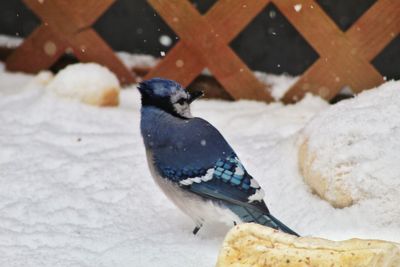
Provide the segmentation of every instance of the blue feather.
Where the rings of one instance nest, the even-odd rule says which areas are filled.
[[[200,118],[191,118],[190,112],[183,114],[181,109],[174,109],[178,102],[176,98],[172,101],[171,95],[183,97],[183,102],[192,103],[186,92],[182,94],[183,87],[173,81],[158,78],[142,82],[138,88],[142,94],[141,125],[141,131],[146,149],[151,157],[148,159],[161,179],[165,179],[175,185],[177,189],[184,190],[200,197],[199,199],[212,200],[220,206],[228,208],[244,222],[254,222],[297,235],[297,234],[271,215],[262,198],[262,190],[254,179],[248,173],[233,150],[218,130],[206,121]],[[197,224],[195,234],[201,225]]]

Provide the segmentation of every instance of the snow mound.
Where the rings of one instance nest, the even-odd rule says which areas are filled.
[[[125,52],[118,52],[116,53],[119,59],[123,62],[126,67],[130,68],[139,67],[144,68],[148,68],[155,67],[159,60],[154,57],[150,55],[142,54],[132,54]]]
[[[45,92],[42,81],[46,83],[46,76],[36,77],[27,74],[6,72],[0,62],[0,174],[2,185],[0,189],[0,266],[14,267],[21,266],[33,267],[76,266],[94,267],[101,266],[185,266],[189,267],[214,266],[227,228],[204,227],[197,236],[192,236],[193,222],[171,203],[153,181],[147,166],[145,152],[140,133],[140,95],[135,85],[120,91],[120,105],[115,108],[100,108],[61,98]],[[355,237],[400,241],[400,219],[390,222],[382,213],[398,205],[399,201],[364,201],[345,209],[336,209],[310,192],[298,170],[298,151],[297,140],[299,132],[314,115],[329,107],[328,103],[318,97],[309,95],[300,102],[293,105],[278,103],[268,104],[246,100],[231,102],[216,100],[200,100],[193,103],[192,113],[207,120],[218,128],[237,153],[249,173],[255,177],[266,193],[265,201],[273,214],[283,222],[289,225],[303,236],[309,235],[338,240]]]
[[[275,101],[280,101],[291,87],[300,78],[298,77],[294,77],[287,74],[283,74],[279,75],[260,72],[256,71],[254,73],[258,80],[265,84],[269,85],[271,86],[271,90],[270,92]]]
[[[51,71],[45,70],[41,71],[30,81],[30,83],[26,86],[28,87],[32,85],[37,84],[42,86],[46,86],[47,85],[54,79],[54,75]]]
[[[305,180],[317,194],[328,201],[335,207],[345,207],[367,201],[374,203],[375,216],[384,224],[399,223],[400,215],[400,115],[400,82],[390,81],[377,88],[364,92],[353,99],[340,102],[316,116],[305,128],[302,135],[299,156],[300,168]]]
[[[47,86],[47,89],[62,97],[77,99],[84,103],[99,106],[116,106],[119,102],[119,97],[120,85],[116,76],[109,70],[105,67],[94,63],[80,63],[74,64],[68,66],[55,75],[54,79],[49,82]]]

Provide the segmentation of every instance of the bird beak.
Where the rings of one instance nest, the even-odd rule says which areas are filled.
[[[203,96],[204,94],[204,92],[202,91],[194,91],[190,93],[190,96],[189,103],[191,103],[198,98]]]

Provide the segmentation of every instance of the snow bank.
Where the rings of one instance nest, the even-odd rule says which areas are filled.
[[[77,99],[88,104],[102,106],[114,106],[119,104],[119,95],[120,85],[118,80],[114,73],[113,73],[105,67],[95,63],[79,63],[70,65],[65,68],[56,74],[54,78],[47,84],[47,89],[62,97]]]
[[[342,101],[316,116],[305,128],[302,140],[300,163],[306,180],[319,195],[337,207],[344,207],[357,204],[359,206],[370,206],[369,220],[383,227],[392,226],[400,228],[400,115],[400,82],[390,81],[375,89],[363,92],[353,99]]]
[[[228,229],[222,227],[210,227],[201,230],[198,236],[192,236],[193,224],[189,219],[170,203],[154,183],[148,170],[139,128],[140,97],[134,86],[121,92],[119,108],[105,109],[59,98],[43,90],[43,85],[31,76],[4,72],[0,67],[0,175],[1,179],[0,196],[0,266],[192,266],[214,266],[223,239]],[[335,209],[311,193],[298,172],[296,139],[300,130],[317,113],[327,108],[328,104],[319,98],[308,96],[296,105],[285,106],[279,103],[269,105],[251,101],[228,102],[213,100],[200,100],[194,103],[192,114],[207,119],[219,129],[235,149],[249,172],[257,179],[266,192],[265,200],[274,215],[303,235],[310,235],[336,239],[355,237],[379,238],[399,241],[400,227],[396,224],[384,226],[372,216],[373,210],[380,209],[371,202],[369,206],[355,206],[342,210]]]
[[[150,55],[142,54],[133,54],[125,52],[118,52],[116,53],[118,57],[124,64],[126,66],[130,69],[136,67],[144,67],[144,68],[148,67],[150,68],[155,66],[159,61],[160,60]]]
[[[258,71],[254,73],[258,80],[265,84],[270,85],[271,87],[271,96],[275,99],[273,100],[277,101],[281,100],[290,88],[297,81],[299,77],[294,77],[287,74],[278,75],[274,74],[269,74]]]
[[[0,34],[0,47],[13,48],[15,48],[19,46],[23,42],[23,38],[19,37],[6,35]]]

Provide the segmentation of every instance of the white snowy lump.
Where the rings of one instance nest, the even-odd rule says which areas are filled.
[[[80,63],[69,65],[64,69],[57,73],[53,79],[47,84],[47,89],[62,97],[80,100],[82,102],[88,104],[100,106],[115,106],[119,104],[119,97],[120,85],[118,80],[114,73],[102,66],[95,63]]]
[[[217,267],[262,267],[273,266],[277,267],[282,266],[288,267],[317,266],[323,267],[342,266],[375,267],[396,267],[400,265],[400,244],[377,240],[372,240],[352,239],[344,241],[332,241],[320,238],[306,237],[297,237],[275,230],[271,228],[252,223],[250,224],[243,224],[236,226],[230,230],[225,239],[218,258]]]
[[[352,99],[341,102],[315,116],[305,128],[300,138],[299,161],[299,166],[304,179],[315,193],[335,207],[341,208],[350,206],[356,203],[370,201],[371,203],[377,200],[382,204],[373,208],[377,210],[377,218],[382,213],[381,220],[400,221],[400,82],[390,81],[375,89],[366,91]]]

